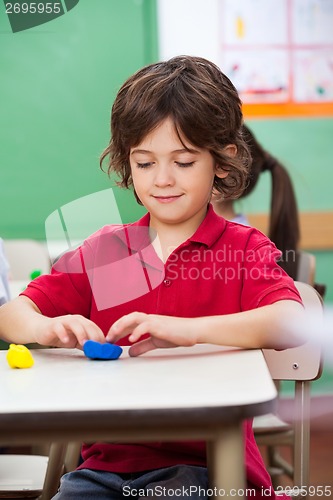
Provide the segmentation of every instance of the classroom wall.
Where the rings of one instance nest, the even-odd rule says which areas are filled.
[[[1,101],[0,124],[1,133],[0,162],[0,202],[1,206],[0,235],[4,238],[45,238],[44,223],[49,214],[63,205],[81,197],[114,185],[99,168],[99,156],[109,141],[110,110],[116,93],[123,81],[140,67],[157,59],[156,18],[156,0],[80,0],[75,8],[53,21],[25,31],[12,34],[3,2],[0,2],[0,89]],[[132,219],[134,213],[142,213],[130,193],[117,190],[124,222]]]

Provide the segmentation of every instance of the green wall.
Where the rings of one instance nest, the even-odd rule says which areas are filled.
[[[310,119],[298,118],[296,119],[266,119],[248,120],[247,122],[263,145],[273,154],[279,158],[288,169],[292,177],[298,200],[300,211],[325,211],[333,210],[332,188],[333,176],[333,156],[331,147],[333,136],[333,118],[316,118]],[[270,175],[264,173],[258,187],[256,194],[244,202],[244,206],[250,211],[260,211],[267,210],[268,206],[267,202],[269,195],[268,182]]]
[[[157,59],[156,10],[155,0],[80,0],[75,8],[53,21],[35,28],[13,34],[6,16],[4,4],[0,1],[0,87],[1,101],[0,124],[1,135],[0,160],[0,200],[1,205],[0,234],[3,238],[27,237],[45,239],[44,222],[49,214],[64,204],[88,194],[111,186],[111,182],[99,168],[99,156],[109,140],[109,123],[111,105],[118,89],[125,79],[142,66]],[[121,192],[117,195],[120,201],[124,221],[133,217],[133,211],[141,212],[130,193]]]

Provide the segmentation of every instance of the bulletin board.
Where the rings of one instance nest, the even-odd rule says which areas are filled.
[[[267,116],[333,116],[333,0],[221,0],[220,5],[220,51],[221,57],[220,66],[237,87],[243,103],[243,109],[245,117]]]

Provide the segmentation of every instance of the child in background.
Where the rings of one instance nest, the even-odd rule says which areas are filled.
[[[248,183],[240,198],[243,198],[253,192],[261,174],[265,171],[269,171],[272,178],[272,188],[268,235],[282,253],[280,265],[293,279],[297,280],[298,255],[297,255],[300,233],[297,203],[291,179],[285,167],[274,157],[263,148],[249,128],[243,124],[243,136],[249,147],[252,158],[252,163]],[[224,198],[219,193],[215,193],[212,200],[215,211],[220,215],[230,220],[244,224],[250,225],[244,214],[235,213],[234,200]]]
[[[292,328],[287,332],[281,326],[281,319],[303,317],[303,308],[293,282],[275,262],[280,253],[268,239],[255,229],[227,221],[216,214],[209,202],[213,188],[224,196],[238,196],[245,187],[250,156],[242,134],[241,102],[232,82],[212,63],[200,57],[180,56],[167,61],[146,66],[127,80],[119,90],[112,109],[110,143],[102,155],[101,162],[108,157],[108,173],[118,173],[122,187],[132,186],[137,199],[149,212],[137,222],[120,227],[106,226],[85,241],[80,248],[67,253],[56,263],[50,274],[36,278],[20,296],[0,310],[0,335],[15,343],[37,342],[41,344],[73,348],[82,346],[87,339],[130,345],[130,355],[137,356],[153,349],[208,343],[246,348],[288,348],[305,342]],[[125,499],[124,486],[136,489],[193,487],[208,488],[205,442],[160,443],[100,443],[84,444],[82,451],[83,462],[77,470],[64,476],[56,499]],[[254,439],[251,420],[244,425],[246,467],[248,487],[256,489],[256,499],[271,487],[271,498],[276,498]],[[142,269],[150,284],[149,290],[140,287]],[[194,494],[189,498],[202,500],[202,495]]]

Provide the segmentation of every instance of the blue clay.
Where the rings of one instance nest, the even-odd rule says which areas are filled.
[[[84,343],[83,348],[84,353],[88,358],[98,360],[113,360],[119,358],[123,350],[121,347],[115,344],[105,343],[101,343],[91,340],[89,340]]]

